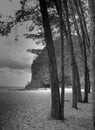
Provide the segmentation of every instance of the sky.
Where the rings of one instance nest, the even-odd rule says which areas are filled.
[[[26,52],[27,48],[28,49],[36,48],[38,46],[34,44],[36,42],[31,39],[25,39],[23,36],[23,32],[26,32],[25,25],[26,24],[27,26],[27,23],[26,23],[23,25],[18,27],[19,40],[17,41],[14,40],[15,36],[15,32],[13,29],[12,32],[8,37],[1,37],[0,35],[0,86],[24,86],[28,83],[27,82],[31,80],[31,65],[35,56],[32,54]],[[19,0],[13,0],[13,2],[12,3],[7,0],[0,0],[0,14],[3,14],[4,18],[5,17],[9,15],[15,16],[14,15],[15,10],[20,9]],[[28,23],[28,25],[30,24],[32,23]]]

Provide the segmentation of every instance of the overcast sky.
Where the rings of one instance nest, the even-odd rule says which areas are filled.
[[[9,37],[0,37],[0,86],[25,86],[28,81],[30,81],[31,78],[30,67],[33,60],[34,55],[27,53],[26,50],[29,49],[36,47],[35,43],[32,39],[28,40],[23,37],[23,32],[25,32],[25,25],[24,25],[20,27],[19,26],[18,33],[20,36],[18,42],[14,41],[14,36],[15,32],[13,30]],[[3,16],[14,15],[15,10],[20,9],[19,0],[13,0],[14,2],[12,3],[8,1],[10,0],[0,0],[0,14],[1,14],[5,15]],[[29,23],[28,24],[29,26]]]

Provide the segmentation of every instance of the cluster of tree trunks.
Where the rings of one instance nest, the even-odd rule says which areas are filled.
[[[60,95],[59,90],[59,86],[57,70],[57,66],[56,62],[55,53],[52,36],[50,24],[47,8],[47,3],[48,1],[42,0],[44,1],[39,0],[43,23],[45,37],[47,50],[48,55],[49,67],[50,76],[51,88],[51,103],[52,101],[51,110],[51,114],[53,118],[58,119],[64,119],[64,36],[66,37],[67,41],[69,44],[71,56],[71,61],[72,79],[72,88],[73,92],[72,99],[72,107],[76,108],[77,110],[77,101],[82,102],[82,98],[81,91],[79,74],[75,56],[74,51],[73,42],[71,32],[71,28],[69,18],[69,13],[67,0],[64,0],[63,2],[55,0],[53,1],[56,7],[60,20],[59,19],[60,24],[60,28],[61,44],[61,98]],[[76,20],[75,16],[73,16],[75,25],[75,28],[79,37],[80,46],[83,53],[82,53],[84,57],[84,68],[85,89],[84,102],[88,102],[88,87],[89,73],[87,64],[86,43],[86,41],[89,45],[88,41],[89,41],[87,29],[85,25],[85,21],[83,11],[81,6],[80,1],[78,2],[75,0],[73,0],[73,2],[69,0],[69,3],[71,3],[71,9],[73,14],[74,12],[72,4],[74,3],[79,17],[82,36],[83,37],[81,37]],[[64,6],[64,13],[66,18],[65,22],[63,19],[63,15],[62,10]],[[84,19],[81,19],[81,15],[82,17]],[[88,40],[87,42],[86,37]],[[80,10],[79,9],[80,6]],[[79,11],[81,10],[81,12]]]

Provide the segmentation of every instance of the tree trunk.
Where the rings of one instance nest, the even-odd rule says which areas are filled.
[[[90,84],[89,83],[89,76],[88,67],[87,63],[88,65],[87,60],[87,56],[86,47],[86,43],[85,38],[83,33],[83,45],[84,59],[84,80],[85,84],[84,91],[84,102],[87,103],[88,103],[88,89]]]
[[[89,90],[91,89],[90,82],[89,70],[87,67],[88,71],[88,77],[87,75],[88,79],[88,93],[92,92]]]
[[[46,1],[44,0],[39,0],[40,4],[40,8],[42,16],[44,31],[46,43],[47,50],[48,54],[49,64],[50,80],[51,80],[51,114],[52,118],[56,119],[60,119],[60,100],[59,85],[58,79],[57,68],[55,54],[53,42],[51,31],[50,26],[48,14],[47,9]]]
[[[87,54],[86,43],[88,43],[87,40],[88,39],[90,38],[87,38],[87,33],[88,35],[86,25],[84,25],[85,21],[84,16],[82,9],[81,4],[77,3],[79,2],[77,0],[73,0],[77,11],[79,17],[79,21],[81,29],[82,37],[83,48],[84,58],[84,78],[85,76],[84,80],[85,84],[85,88],[84,91],[85,89],[84,96],[84,102],[87,103],[88,103],[88,84],[89,86],[88,81],[88,75],[89,75],[88,71],[87,58]],[[81,11],[80,13],[79,6],[80,5],[81,10]]]
[[[60,21],[60,30],[61,44],[61,120],[64,120],[64,99],[65,95],[64,88],[64,36],[63,32],[67,31],[65,30],[67,29],[63,26],[64,22],[63,24],[62,10],[62,4],[60,0],[59,1],[55,0],[54,1],[54,3],[56,7],[59,17]]]
[[[76,61],[74,59],[72,60],[72,107],[77,109],[77,101],[78,101],[78,71],[77,72],[78,68],[77,67]],[[72,57],[73,58],[73,57]]]
[[[62,26],[64,27],[62,27],[66,38],[68,42],[68,35],[67,31],[66,24],[62,16]],[[57,11],[59,16],[60,16],[60,6],[58,5],[58,1],[57,0],[53,0],[54,4],[55,4],[56,8]]]
[[[77,76],[78,80],[77,78],[78,86],[77,90],[78,88],[78,102],[82,102],[82,98],[81,89],[80,81],[79,72],[77,72]],[[75,71],[78,71],[78,67],[77,70]]]
[[[87,59],[86,48],[84,36],[83,34],[83,39],[84,53],[84,64],[85,68],[84,66],[85,71],[84,69],[85,82],[85,88],[84,91],[85,89],[84,94],[84,102],[87,103],[88,103],[88,72]]]
[[[93,101],[92,102],[93,106],[92,104],[93,112],[93,122],[94,130],[95,130],[95,0],[88,0],[90,10],[91,16],[91,20],[92,24],[91,22],[92,28],[92,35],[91,48],[91,52],[92,66],[92,99]]]
[[[64,36],[63,29],[64,31],[63,26],[62,22],[63,24],[62,12],[62,8],[61,1],[59,0],[60,13],[59,11],[60,17],[59,15],[60,19],[60,29],[61,43],[61,120],[64,120],[64,96],[65,98],[64,94],[65,96],[64,87]]]
[[[81,2],[81,0],[78,0],[77,2],[79,7],[80,7],[81,16],[83,23],[84,28],[86,36],[86,40],[89,53],[90,51],[89,52],[90,47],[90,40],[87,28],[86,24],[87,25],[85,18],[84,13]]]
[[[78,92],[79,80],[79,76],[77,64],[75,58],[73,44],[71,33],[70,22],[69,23],[68,9],[67,2],[68,1],[64,0],[64,7],[66,15],[66,20],[68,31],[68,40],[70,47],[71,56],[71,60],[72,74],[72,82],[73,94],[72,103],[72,107],[77,109],[77,104],[78,98],[77,100],[78,96]]]
[[[80,49],[82,53],[81,53],[83,57],[83,53],[82,44],[81,35],[80,35],[78,26],[75,16],[75,12],[73,7],[73,3],[72,0],[69,0],[69,3],[71,8],[72,16],[74,24],[75,30],[78,36],[78,38]],[[81,91],[80,79],[78,75],[78,85],[79,83],[78,88],[78,102],[82,102],[82,98]]]

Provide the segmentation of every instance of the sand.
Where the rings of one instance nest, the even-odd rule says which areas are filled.
[[[78,103],[78,110],[73,109],[71,103],[72,103],[71,98],[72,100],[71,92],[67,90],[65,96],[65,120],[64,122],[60,121],[56,121],[50,118],[50,110],[51,106],[50,97],[50,90],[46,91],[47,90],[36,90],[34,91],[0,91],[0,130],[93,130],[92,127],[92,118],[91,93],[89,96],[89,102],[88,104]]]

